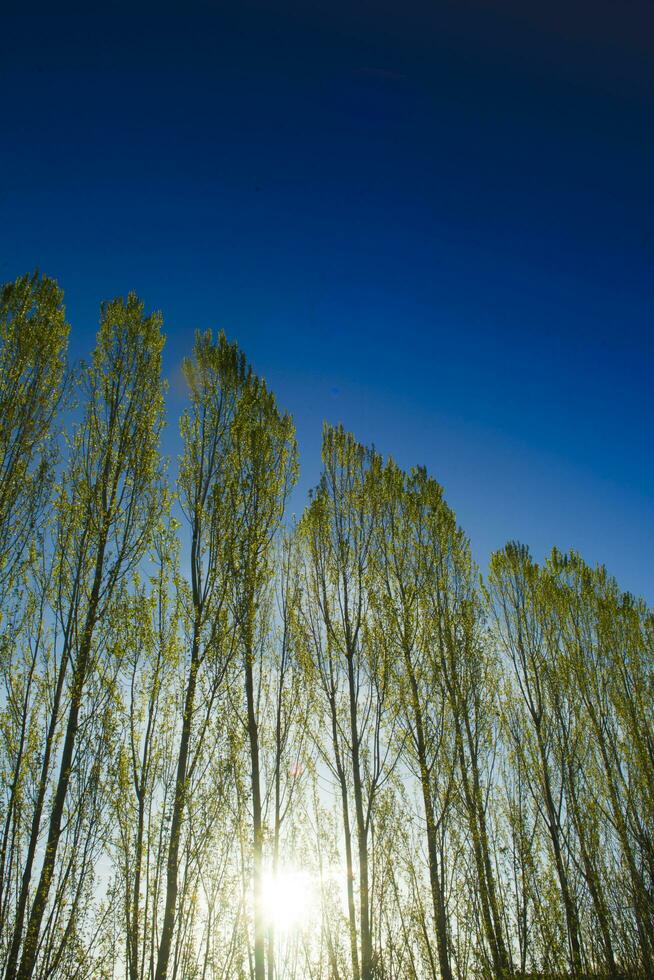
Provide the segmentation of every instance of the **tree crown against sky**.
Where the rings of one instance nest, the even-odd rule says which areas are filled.
[[[166,309],[168,340],[164,354],[171,418],[163,443],[173,458],[181,451],[175,421],[187,398],[179,366],[192,346],[194,329],[223,324],[248,352],[283,404],[292,408],[303,459],[296,512],[319,477],[321,420],[334,419],[407,469],[422,462],[444,482],[481,566],[508,538],[528,539],[540,560],[555,539],[564,550],[579,549],[592,563],[607,562],[628,589],[654,599],[649,555],[654,539],[651,377],[653,304],[654,61],[649,53],[654,14],[650,0],[552,0],[544,5],[502,0],[313,3],[242,1],[237,4],[190,3],[183,11],[114,4],[110,9],[63,4],[55,11],[9,4],[0,34],[0,69],[6,100],[1,145],[0,278],[12,279],[38,262],[66,287],[74,360],[92,349],[98,301],[137,288],[147,303]]]

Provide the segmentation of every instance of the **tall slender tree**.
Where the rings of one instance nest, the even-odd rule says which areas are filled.
[[[254,964],[256,980],[265,980],[265,927],[262,890],[264,847],[262,764],[260,739],[259,698],[257,687],[257,632],[266,632],[267,625],[260,615],[274,569],[275,543],[283,519],[286,500],[297,476],[297,453],[293,424],[289,416],[279,412],[274,397],[267,389],[265,383],[250,373],[239,398],[232,426],[232,442],[230,455],[227,503],[231,516],[231,534],[228,539],[228,561],[231,595],[231,605],[242,661],[247,734],[249,750],[252,826],[254,913]]]
[[[183,370],[188,385],[191,407],[182,417],[181,426],[184,448],[178,481],[180,502],[190,530],[190,585],[186,602],[186,627],[188,651],[183,710],[178,745],[174,793],[167,851],[165,904],[159,942],[155,978],[161,980],[168,976],[177,908],[179,882],[178,871],[183,826],[187,808],[189,778],[199,759],[209,717],[199,712],[196,698],[200,671],[207,668],[213,708],[234,654],[234,633],[230,619],[229,543],[233,536],[234,515],[229,506],[228,486],[232,477],[235,423],[242,394],[248,383],[250,373],[244,357],[235,344],[229,344],[222,331],[214,344],[211,332],[196,335],[193,357],[184,361]]]
[[[161,318],[157,313],[146,317],[142,303],[133,295],[103,304],[96,351],[83,379],[86,397],[85,415],[74,436],[70,461],[58,495],[54,553],[58,578],[57,613],[62,619],[62,645],[56,691],[43,752],[43,765],[6,973],[6,980],[31,978],[35,970],[41,932],[56,863],[85,694],[94,663],[94,645],[98,627],[108,613],[117,586],[143,557],[158,523],[162,507],[161,468],[158,451],[159,435],[163,420],[163,387],[161,377]],[[24,934],[23,928],[45,800],[46,781],[53,754],[64,679],[70,662],[68,705],[59,766],[49,807],[44,855]]]
[[[496,734],[494,703],[497,695],[497,666],[494,656],[485,644],[481,623],[481,599],[477,586],[477,573],[471,555],[469,542],[451,510],[440,507],[427,522],[432,571],[425,581],[425,607],[431,620],[432,638],[451,715],[458,772],[458,788],[472,851],[476,890],[475,901],[481,913],[481,924],[491,968],[498,978],[509,975],[511,968],[490,837],[488,807],[491,774],[485,760],[492,755]]]
[[[529,758],[529,767],[536,767],[544,808],[544,817],[550,839],[565,916],[570,956],[570,967],[575,975],[582,971],[582,958],[578,903],[573,890],[564,842],[563,786],[554,751],[552,687],[548,682],[549,662],[551,658],[552,638],[547,635],[551,623],[547,613],[546,581],[541,578],[538,566],[532,562],[526,549],[511,544],[492,558],[490,583],[494,594],[496,607],[500,609],[500,632],[505,641],[505,648],[513,665],[525,708],[520,736],[526,742],[529,727],[533,731],[534,749]]]
[[[377,453],[364,447],[341,428],[325,427],[323,435],[323,475],[300,525],[307,551],[304,618],[313,667],[323,694],[332,742],[323,757],[336,777],[340,791],[346,866],[348,911],[352,973],[356,980],[372,980],[380,952],[373,949],[370,848],[375,806],[379,790],[392,769],[388,750],[393,738],[387,738],[387,723],[391,715],[389,678],[386,659],[370,626],[370,591],[374,586],[374,531],[379,515],[379,483],[382,461]],[[353,829],[357,856],[358,896],[354,888]],[[358,916],[354,906],[358,897]]]
[[[423,802],[434,925],[436,930],[439,967],[443,980],[452,980],[452,974],[446,889],[447,873],[443,843],[453,798],[454,764],[447,700],[438,659],[434,656],[433,633],[429,611],[425,606],[425,581],[437,566],[433,549],[436,543],[429,528],[443,524],[440,512],[446,507],[441,488],[420,468],[407,476],[390,461],[384,468],[382,479],[382,504],[377,528],[379,543],[376,553],[379,564],[379,590],[372,598],[379,633],[392,652],[394,687],[403,733],[403,756],[409,770],[417,775]]]

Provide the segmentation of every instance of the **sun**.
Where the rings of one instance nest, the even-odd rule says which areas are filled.
[[[308,926],[315,899],[314,888],[311,877],[306,871],[293,869],[280,870],[274,875],[270,873],[264,875],[262,886],[264,913],[267,920],[277,932],[287,932]]]

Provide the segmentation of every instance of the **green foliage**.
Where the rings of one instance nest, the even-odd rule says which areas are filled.
[[[54,281],[34,273],[7,284],[0,289],[0,587],[6,588],[27,547],[34,538],[41,511],[47,499],[54,460],[57,413],[63,397],[66,353],[69,327],[65,320],[63,293]]]
[[[171,484],[158,448],[164,417],[161,315],[148,313],[134,294],[102,304],[95,353],[77,377],[80,403],[61,461],[59,433],[68,421],[67,336],[61,290],[36,273],[3,287],[0,298],[0,966],[4,979],[95,977],[277,980],[306,977],[358,980],[543,976],[648,977],[654,973],[654,615],[645,602],[623,592],[606,570],[554,549],[542,563],[513,541],[492,556],[485,582],[441,486],[423,467],[406,472],[339,426],[324,425],[321,475],[296,528],[286,527],[286,508],[299,474],[294,422],[225,334],[197,333],[191,356],[182,363],[189,399],[179,425],[184,448]],[[297,876],[308,888],[292,926],[287,917]]]

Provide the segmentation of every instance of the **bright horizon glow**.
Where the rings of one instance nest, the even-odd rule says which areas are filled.
[[[273,926],[276,932],[284,933],[305,927],[309,922],[315,902],[315,890],[311,876],[307,871],[295,869],[282,869],[275,875],[269,873],[265,874],[263,880],[263,900],[264,912],[267,922]]]

